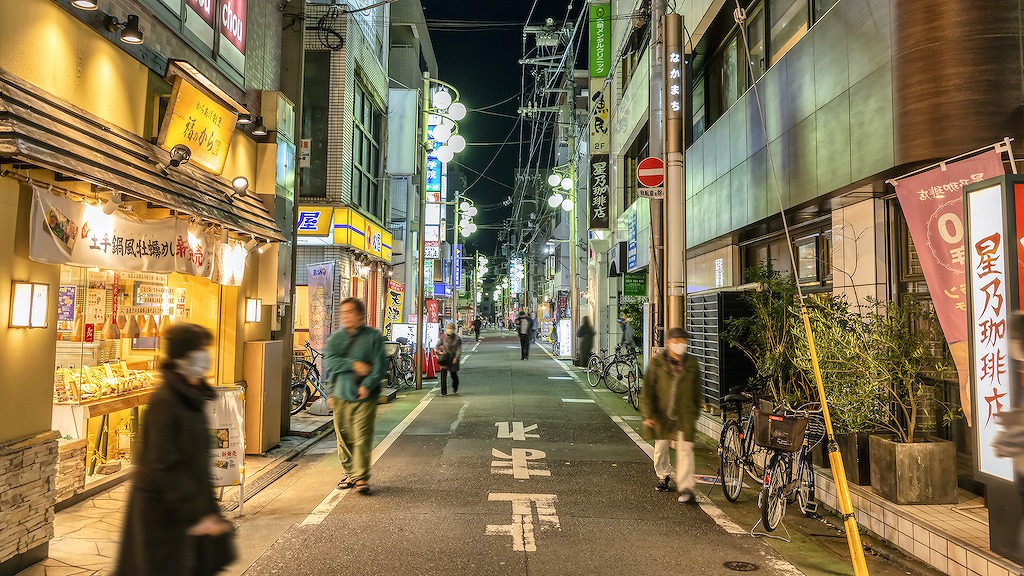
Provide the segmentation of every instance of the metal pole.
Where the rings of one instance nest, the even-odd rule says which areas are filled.
[[[663,85],[668,92],[664,100],[664,150],[666,158],[666,172],[664,208],[665,256],[663,264],[666,272],[666,288],[664,326],[669,327],[682,327],[685,321],[686,233],[685,198],[685,167],[684,122],[688,90],[686,82],[685,53],[683,38],[683,17],[673,13],[663,16],[663,54],[667,54],[668,63],[663,61]],[[673,70],[677,73],[677,77],[669,77]]]
[[[420,123],[421,123],[422,153],[420,198],[418,203],[419,235],[419,246],[416,302],[417,306],[416,339],[416,378],[415,390],[422,390],[422,381],[424,356],[423,341],[423,327],[425,280],[425,212],[427,181],[427,165],[429,152],[427,148],[428,139],[427,134],[429,118],[430,98],[430,81],[429,72],[423,72],[423,96]]]
[[[453,296],[453,315],[456,328],[457,334],[462,334],[462,324],[459,319],[459,292],[456,271],[456,262],[461,268],[461,254],[458,249],[458,245],[460,234],[460,195],[457,190],[454,197],[455,217],[454,240],[452,244],[452,253],[451,276]]]
[[[662,48],[664,41],[661,28],[661,24],[666,11],[666,0],[652,0],[651,6],[652,10],[650,52],[651,57],[649,111],[649,153],[651,157],[663,158],[665,129],[662,121],[664,116],[663,103],[664,82],[663,73],[664,65]],[[658,332],[666,326],[664,317],[665,253],[665,233],[668,229],[664,220],[664,200],[652,199],[650,203],[651,233],[649,273],[648,272],[647,294],[651,310],[650,343],[651,347],[662,341]],[[652,350],[645,350],[645,356],[650,357]],[[627,178],[636,178],[636,174],[626,174]]]

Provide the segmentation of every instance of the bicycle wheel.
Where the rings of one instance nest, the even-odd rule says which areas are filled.
[[[620,361],[616,361],[606,368],[604,380],[606,387],[613,392],[620,394],[626,393],[629,388],[629,380],[633,374],[632,367],[626,362]]]
[[[776,453],[772,458],[766,470],[760,499],[762,524],[767,531],[774,531],[781,522],[786,510],[786,498],[785,489],[791,474],[791,458],[789,454],[783,453]]]
[[[813,515],[816,511],[816,505],[814,502],[814,477],[812,464],[810,456],[806,446],[801,449],[797,474],[796,502],[800,510],[804,515],[809,516]]]
[[[317,378],[317,371],[315,366],[309,361],[302,359],[295,359],[292,364],[291,403],[291,408],[290,413],[294,415],[301,411],[306,405],[310,396],[310,388],[309,384],[310,378]]]
[[[743,476],[742,453],[739,425],[734,421],[729,421],[722,432],[720,440],[720,480],[723,492],[728,501],[736,502],[740,495],[743,483]]]
[[[587,379],[590,386],[595,387],[600,383],[603,377],[603,365],[601,358],[596,354],[592,354],[587,365]]]

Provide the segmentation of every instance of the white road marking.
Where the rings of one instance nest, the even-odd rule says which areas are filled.
[[[496,425],[498,429],[497,439],[510,439],[518,441],[524,441],[528,438],[540,438],[539,434],[528,433],[538,429],[538,424],[533,424],[527,427],[525,427],[523,422],[497,422]]]
[[[513,448],[510,454],[506,454],[495,448],[492,452],[492,457],[498,459],[491,462],[491,473],[510,475],[519,480],[528,480],[533,476],[550,477],[552,473],[548,470],[530,468],[530,461],[539,460],[546,457],[545,452],[538,450]]]
[[[510,525],[488,525],[486,529],[486,535],[502,535],[512,537],[513,551],[535,552],[537,549],[533,518],[533,508],[536,507],[538,524],[541,529],[552,528],[559,529],[560,525],[554,505],[558,496],[550,494],[527,494],[491,493],[487,496],[489,501],[510,501],[512,508],[512,520]]]
[[[567,398],[566,398],[560,399],[564,403],[596,403],[596,401],[592,399]]]
[[[553,380],[573,380],[573,379],[569,377],[559,376],[549,376],[548,379]]]
[[[427,406],[435,395],[427,394],[410,414],[397,426],[391,432],[373,451],[371,457],[371,466],[376,463],[379,459]],[[351,490],[333,489],[307,516],[300,524],[301,526],[319,525]]]

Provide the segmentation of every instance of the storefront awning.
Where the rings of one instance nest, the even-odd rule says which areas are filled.
[[[138,136],[119,128],[0,69],[0,162],[10,159],[35,165],[124,193],[131,197],[145,200],[157,205],[219,223],[228,229],[273,241],[286,240],[260,199],[251,195],[232,197],[233,189],[227,180],[187,164],[163,173],[161,166],[169,165],[169,153]]]

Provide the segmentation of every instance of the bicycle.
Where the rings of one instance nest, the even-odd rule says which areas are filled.
[[[811,451],[825,436],[824,419],[818,402],[803,405],[795,410],[784,405],[770,414],[761,414],[758,419],[755,441],[769,450],[772,456],[765,470],[759,502],[763,527],[770,532],[777,528],[785,514],[787,504],[791,499],[796,501],[801,512],[806,515],[815,514],[817,506],[814,500],[814,474],[812,464]]]
[[[627,393],[630,388],[630,382],[634,382],[640,379],[642,375],[636,356],[632,351],[617,345],[614,354],[608,356],[606,347],[600,350],[600,354],[596,353],[592,354],[587,367],[587,375],[589,386],[594,387],[603,382],[608,389],[618,394]]]
[[[292,365],[292,381],[290,390],[291,414],[296,414],[305,408],[313,395],[318,394],[324,398],[329,397],[329,393],[323,385],[317,363],[324,355],[312,347],[308,341],[304,347],[310,357],[309,361],[303,357],[293,358]]]
[[[760,484],[764,478],[757,472],[757,461],[759,457],[763,462],[768,452],[755,444],[753,409],[755,398],[750,394],[733,388],[720,402],[725,420],[720,436],[718,450],[720,458],[719,478],[726,500],[736,503],[742,490],[744,473]]]
[[[409,348],[405,343],[401,342],[403,338],[398,341],[385,343],[385,353],[387,357],[387,366],[385,374],[386,381],[388,386],[394,388],[408,388],[414,386],[412,358],[411,354],[404,351]]]

